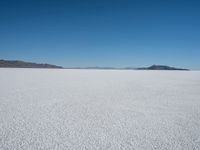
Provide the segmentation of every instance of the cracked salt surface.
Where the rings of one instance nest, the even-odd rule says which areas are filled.
[[[149,71],[103,70],[85,70],[39,69],[0,69],[0,149],[5,150],[34,150],[39,149],[43,150],[52,149],[67,150],[65,149],[79,150],[86,149],[90,150],[99,149],[107,149],[116,150],[120,149],[141,150],[167,149],[172,150],[196,150],[200,149],[200,72],[196,71]]]

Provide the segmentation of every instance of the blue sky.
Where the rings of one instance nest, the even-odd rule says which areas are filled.
[[[50,63],[70,67],[101,66],[122,67],[131,66],[135,67],[148,66],[154,64],[158,64],[174,66],[195,69],[200,69],[200,0],[140,0],[136,1],[132,0],[43,0],[2,0],[0,3],[0,59],[13,59],[45,63]]]

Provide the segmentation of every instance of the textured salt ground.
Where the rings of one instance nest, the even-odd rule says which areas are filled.
[[[90,150],[99,149],[109,149],[116,150],[120,149],[141,150],[147,149],[172,150],[196,150],[200,149],[200,72],[196,71],[141,71],[109,70],[76,70],[42,69],[0,69],[0,150],[24,150],[71,149],[79,150],[86,149]]]

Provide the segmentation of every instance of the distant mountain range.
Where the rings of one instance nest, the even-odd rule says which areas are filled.
[[[112,67],[79,67],[65,68],[68,69],[96,69],[111,70],[188,70],[190,69],[185,69],[172,67],[168,66],[160,65],[153,65],[149,67],[134,68],[136,67],[124,67],[120,68]]]
[[[96,69],[113,70],[188,70],[190,69],[177,68],[168,66],[160,65],[153,65],[149,67],[136,68],[132,67],[117,68],[113,67],[78,67],[64,68],[61,66],[54,65],[50,64],[41,64],[29,62],[22,61],[16,60],[0,60],[0,68],[55,68],[72,69]]]
[[[0,68],[63,68],[63,67],[50,64],[41,64],[29,62],[14,60],[15,61],[11,60],[0,60]]]

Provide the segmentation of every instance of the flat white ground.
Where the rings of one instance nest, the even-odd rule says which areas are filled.
[[[120,149],[141,150],[149,150],[154,149],[163,150],[196,150],[200,149],[200,72],[196,71],[146,71],[100,70],[76,70],[42,69],[0,69],[0,150],[36,150],[59,149],[63,150],[72,149],[80,150],[85,149],[91,150],[100,149],[109,149],[116,150]]]

